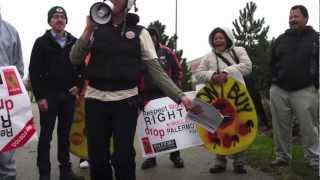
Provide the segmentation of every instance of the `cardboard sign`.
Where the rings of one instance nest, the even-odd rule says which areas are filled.
[[[209,132],[204,128],[198,125],[198,132],[205,146],[209,152],[222,155],[228,155],[240,152],[248,148],[248,146],[254,141],[258,129],[257,116],[255,108],[251,98],[245,86],[239,81],[229,76],[227,82],[221,86],[208,84],[198,91],[196,97],[205,102],[213,106],[220,111],[224,118],[222,122],[214,133]]]
[[[24,86],[20,76],[15,66],[7,66],[5,67],[0,67],[1,82],[0,85],[0,152],[10,151],[23,146],[35,135],[36,130],[33,121],[33,117],[32,113],[30,100],[27,92]]]
[[[138,136],[139,142],[141,146],[142,152],[143,157],[153,157],[158,155],[175,151],[195,146],[198,146],[202,144],[197,132],[196,124],[191,120],[186,118],[187,112],[183,105],[179,105],[167,97],[156,99],[147,103],[143,112],[141,112],[138,118],[137,128],[136,135]]]

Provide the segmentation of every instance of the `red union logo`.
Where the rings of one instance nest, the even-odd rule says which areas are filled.
[[[148,137],[143,137],[142,139],[144,150],[146,154],[152,154],[153,152],[150,142]]]
[[[6,81],[8,91],[9,95],[10,96],[12,96],[23,93],[21,88],[15,71],[13,70],[15,69],[4,69],[3,72],[5,81]]]

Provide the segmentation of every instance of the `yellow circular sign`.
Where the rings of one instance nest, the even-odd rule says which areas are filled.
[[[258,127],[256,111],[252,100],[245,86],[239,81],[229,77],[226,83],[222,86],[218,85],[208,84],[199,91],[197,93],[196,97],[203,101],[212,105],[219,110],[222,115],[224,115],[224,119],[217,130],[213,133],[208,132],[205,128],[197,125],[198,132],[206,148],[213,153],[223,155],[229,155],[240,152],[248,148],[248,147],[254,140],[256,136]]]
[[[87,138],[85,128],[85,101],[83,97],[80,100],[79,104],[76,105],[74,115],[74,119],[71,127],[69,141],[70,139],[70,152],[76,156],[83,159],[88,159],[88,155]],[[114,152],[113,151],[113,139],[111,136],[110,141],[110,153]]]
[[[69,136],[70,144],[70,152],[75,155],[83,159],[87,159],[88,157],[87,139],[85,129],[85,123],[84,98],[81,98],[80,103],[75,107],[74,118],[70,133],[70,138]]]

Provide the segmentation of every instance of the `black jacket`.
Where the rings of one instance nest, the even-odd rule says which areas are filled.
[[[69,54],[72,47],[76,40],[76,38],[69,33],[67,33],[67,41],[65,47],[61,48],[54,38],[49,30],[47,30],[44,35],[38,38],[35,42],[32,51],[30,60],[29,71],[32,89],[37,100],[40,99],[45,98],[49,95],[67,91],[74,86],[78,85],[81,78],[81,74],[83,65],[76,66],[72,64],[69,58]]]
[[[280,35],[274,43],[272,48],[271,61],[271,70],[272,82],[281,88],[289,91],[293,91],[297,90],[313,85],[318,86],[318,82],[319,70],[318,66],[319,64],[319,35],[311,26],[307,26],[304,30],[300,32],[289,29],[284,34]]]

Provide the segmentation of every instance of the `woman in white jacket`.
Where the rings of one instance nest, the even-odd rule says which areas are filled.
[[[233,74],[240,74],[243,76],[250,74],[252,69],[252,64],[248,55],[245,49],[241,47],[234,47],[234,39],[232,33],[229,29],[217,27],[210,33],[209,38],[209,43],[213,50],[201,58],[200,64],[195,74],[195,78],[198,83],[211,83],[221,85],[227,81],[228,75]],[[227,161],[226,156],[220,155],[216,155],[215,165],[210,169],[210,173],[220,173],[226,170]],[[234,172],[237,173],[242,174],[247,172],[244,166],[242,158],[242,153],[238,153],[229,156],[233,159]],[[225,57],[224,61],[221,57]],[[238,58],[235,57],[235,53],[236,55]]]

